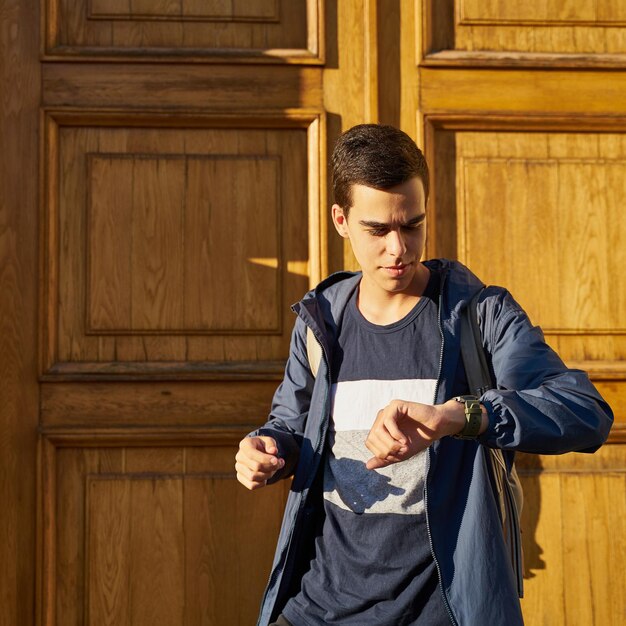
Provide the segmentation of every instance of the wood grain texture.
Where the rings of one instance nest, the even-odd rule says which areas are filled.
[[[37,332],[37,236],[38,193],[37,140],[40,92],[40,70],[38,64],[38,34],[39,2],[10,0],[3,3],[0,12],[0,143],[2,150],[0,161],[0,371],[0,498],[2,505],[0,521],[0,625],[33,624],[35,599],[36,525],[36,445],[38,393],[36,368]]]
[[[183,203],[184,193],[185,163],[179,159],[133,159],[126,176],[131,176],[132,204],[129,211],[132,245],[130,249],[118,248],[118,254],[129,253],[131,270],[130,283],[131,318],[128,330],[174,328],[181,326],[184,302],[182,253],[184,244],[182,237],[181,223],[185,208]],[[121,186],[127,183],[122,176],[116,183]],[[92,258],[98,258],[97,250],[91,250]],[[95,309],[99,303],[92,303]]]
[[[546,22],[552,22],[556,24],[569,23],[607,23],[618,25],[626,21],[626,8],[620,3],[613,0],[600,0],[592,4],[572,2],[568,0],[561,0],[549,3],[542,0],[533,0],[529,1],[513,0],[505,3],[498,0],[487,0],[483,3],[476,0],[457,0],[457,5],[459,9],[459,23],[481,22],[490,24],[499,23],[533,23],[539,25]]]
[[[133,109],[152,109],[164,113],[200,112],[215,111],[223,114],[243,110],[249,113],[252,102],[257,112],[298,108],[321,111],[321,103],[323,98],[321,72],[315,68],[285,67],[214,66],[165,64],[151,65],[125,64],[121,66],[102,63],[90,65],[63,63],[52,63],[42,66],[43,104],[48,107],[77,107],[94,110],[113,108],[125,110],[129,102],[133,103]]]
[[[44,498],[45,515],[61,533],[50,534],[45,549],[56,556],[57,567],[47,573],[46,588],[53,597],[45,599],[56,606],[56,623],[71,626],[85,623],[98,625],[129,624],[215,625],[225,622],[247,624],[254,620],[272,556],[288,482],[254,495],[236,484],[232,467],[237,437],[230,433],[226,439],[206,437],[190,446],[176,444],[164,434],[150,444],[143,441],[140,432],[119,431],[118,439],[86,432],[81,440],[68,431],[46,437],[46,444],[53,454],[46,456],[44,474],[56,467],[53,489],[56,499]]]
[[[623,559],[616,556],[624,553],[624,524],[626,504],[626,469],[623,462],[623,445],[605,447],[593,457],[582,455],[566,455],[563,459],[573,456],[579,457],[573,465],[562,461],[556,466],[549,462],[542,469],[543,456],[534,461],[535,469],[522,471],[522,481],[525,491],[525,502],[522,520],[526,569],[525,598],[522,603],[525,616],[530,624],[553,624],[556,615],[563,624],[622,624],[626,618],[626,599],[623,582],[626,576]]]
[[[62,523],[54,512],[59,510],[63,511],[66,520],[84,520],[86,512],[85,507],[85,476],[96,471],[98,466],[97,455],[88,450],[70,451],[64,448],[56,456],[46,457],[46,461],[54,465],[43,468],[44,475],[54,472],[52,489],[43,494],[45,517],[55,533],[44,541],[44,552],[52,554],[51,567],[44,575],[55,577],[48,584],[44,583],[47,591],[54,589],[54,596],[44,599],[44,605],[50,606],[54,612],[49,618],[58,624],[80,624],[82,620],[86,588],[84,584],[86,562],[85,543],[78,540],[76,526],[71,523]],[[48,619],[43,623],[51,623]]]
[[[466,113],[477,111],[491,115],[500,113],[549,114],[562,117],[569,115],[618,115],[626,112],[626,100],[622,97],[626,87],[626,75],[607,71],[560,72],[557,79],[554,72],[545,70],[521,70],[505,72],[489,69],[477,69],[470,72],[460,69],[441,71],[431,68],[422,68],[420,72],[421,81],[420,96],[420,108],[427,113],[446,112]]]
[[[186,532],[189,539],[186,565],[187,569],[188,592],[194,600],[188,619],[189,624],[213,624],[221,621],[242,624],[255,622],[258,601],[262,595],[265,581],[260,570],[262,565],[265,575],[273,556],[274,546],[266,538],[275,536],[279,521],[285,484],[259,492],[260,498],[242,489],[234,479],[202,478],[189,477],[185,480],[186,506],[185,510]],[[231,530],[243,526],[248,530],[235,535]],[[259,564],[258,569],[249,566],[254,563]]]
[[[43,426],[78,425],[97,427],[124,425],[153,425],[166,426],[238,424],[254,425],[264,423],[278,381],[247,381],[243,378],[232,382],[174,382],[131,384],[122,382],[104,383],[91,383],[86,381],[79,383],[51,383],[42,385],[42,398],[41,421]]]
[[[323,18],[323,3],[318,0],[237,0],[206,3],[195,0],[132,0],[84,0],[72,3],[67,0],[48,0],[43,4],[46,15],[46,29],[45,50],[47,59],[76,58],[85,60],[106,57],[116,61],[149,59],[154,57],[184,59],[188,62],[202,61],[259,62],[263,63],[282,62],[319,64],[322,60],[323,43],[318,39],[322,29],[318,21]]]
[[[590,371],[594,379],[602,380],[610,369],[612,378],[625,375],[620,365],[626,346],[621,322],[624,305],[621,289],[612,287],[621,280],[612,269],[621,249],[617,241],[621,236],[619,212],[622,178],[619,172],[625,144],[622,132],[610,132],[611,125],[602,133],[588,132],[584,134],[564,131],[541,132],[541,124],[550,127],[549,118],[534,122],[532,117],[518,119],[517,126],[527,122],[532,132],[508,132],[503,117],[485,129],[479,118],[461,120],[451,116],[449,124],[441,118],[442,128],[429,135],[434,144],[431,149],[436,184],[433,193],[435,216],[430,234],[429,254],[457,257],[466,263],[487,283],[507,286],[534,320],[544,328],[547,338],[565,360]],[[538,291],[528,276],[535,276],[544,288]],[[456,187],[456,199],[448,191]]]
[[[353,0],[321,3],[280,2],[278,24],[244,22],[254,12],[269,20],[266,1],[225,0],[211,4],[226,20],[207,23],[208,3],[195,0],[93,0],[89,3],[47,0],[43,25],[42,108],[55,122],[46,125],[42,167],[49,179],[42,192],[46,235],[59,244],[43,253],[44,381],[41,386],[43,543],[41,625],[160,623],[204,624],[253,624],[278,532],[287,483],[252,494],[236,487],[231,469],[238,438],[265,419],[287,348],[270,337],[208,336],[207,323],[269,326],[275,301],[268,297],[256,316],[246,306],[230,321],[201,288],[223,289],[225,303],[236,298],[230,284],[184,270],[195,260],[199,267],[213,267],[216,251],[236,264],[239,242],[212,237],[203,199],[216,200],[211,175],[230,180],[243,171],[210,172],[204,167],[215,154],[242,160],[272,157],[280,161],[280,228],[285,239],[296,242],[290,252],[278,236],[244,273],[244,279],[267,286],[281,252],[285,328],[292,326],[287,307],[329,268],[354,265],[318,213],[324,207],[326,147],[342,130],[362,121],[388,121],[403,127],[444,166],[435,172],[436,249],[457,247],[456,182],[457,140],[462,134],[504,138],[500,146],[473,157],[467,172],[486,185],[506,183],[497,158],[511,163],[520,197],[508,198],[515,211],[532,213],[539,226],[529,234],[525,219],[510,218],[510,228],[525,235],[536,249],[551,232],[572,260],[554,210],[540,213],[529,200],[539,192],[575,209],[565,226],[577,232],[579,218],[591,235],[585,251],[600,274],[607,265],[601,245],[619,246],[620,227],[612,228],[613,207],[619,206],[622,170],[601,177],[602,189],[583,183],[580,196],[572,191],[579,179],[610,170],[623,157],[623,144],[604,139],[622,135],[625,85],[621,72],[552,72],[569,53],[569,64],[621,66],[623,28],[601,24],[620,17],[596,15],[592,24],[455,24],[453,0],[437,0],[438,21],[431,30],[421,28],[420,3],[413,0]],[[587,334],[553,335],[573,362],[585,366],[618,413],[611,444],[594,454],[520,458],[519,464],[526,486],[525,535],[527,579],[526,623],[609,623],[620,616],[604,595],[623,603],[624,571],[617,562],[604,563],[622,544],[606,541],[608,527],[623,534],[623,501],[611,502],[623,485],[626,372],[615,339],[591,334],[591,329],[621,329],[621,296],[589,305],[582,289],[574,291],[575,308],[538,308],[538,315]],[[441,63],[464,63],[463,55],[504,66],[499,72],[417,68],[419,51],[439,46]],[[34,280],[34,269],[12,271],[36,252],[16,244],[37,239],[33,223],[9,238],[7,275]],[[8,569],[23,568],[6,590],[29,603],[28,548],[24,552],[10,549]],[[519,2],[499,4],[473,4],[467,20],[494,19],[494,11],[525,21]],[[23,305],[1,304],[25,329],[35,303],[22,295]],[[535,13],[572,21],[581,18],[564,0]],[[449,114],[449,125],[430,136],[421,130],[421,119],[436,113]],[[13,149],[28,172],[35,167],[37,149],[20,140]],[[224,195],[247,215],[256,206],[230,183]],[[591,150],[588,135],[602,135],[591,163],[571,164],[572,153]],[[267,243],[255,215],[243,239],[247,247]],[[548,135],[558,155],[530,154],[534,138]],[[244,166],[245,184],[268,194],[265,176]],[[22,380],[20,407],[34,406],[37,396]],[[32,328],[12,352],[17,363],[36,334]],[[608,281],[582,271],[586,293]],[[6,609],[15,623],[28,625],[29,614],[16,614],[12,604]],[[584,215],[582,205],[606,190],[605,198]],[[523,63],[544,64],[550,71],[514,70]],[[27,419],[11,430],[24,442]],[[25,180],[14,197],[33,198]],[[470,189],[470,198],[487,198],[488,191]],[[13,514],[9,524],[27,523],[25,515]],[[517,249],[514,272],[527,261]],[[15,321],[1,341],[10,344]],[[293,32],[273,36],[293,21]],[[19,62],[9,81],[21,79]],[[13,167],[5,180],[19,179]],[[23,496],[9,485],[14,501]],[[284,48],[291,36],[296,50]]]
[[[132,626],[131,614],[128,608],[129,596],[123,591],[130,588],[130,567],[128,561],[131,554],[131,530],[126,514],[131,506],[130,500],[132,483],[128,481],[100,481],[88,478],[86,489],[88,501],[87,510],[87,562],[86,587],[89,592],[86,609],[87,623],[96,626]]]
[[[427,65],[451,66],[456,65],[474,66],[491,65],[506,67],[520,66],[567,67],[620,67],[624,62],[624,46],[626,14],[621,3],[609,0],[592,3],[563,1],[547,3],[542,0],[531,2],[510,2],[466,0],[445,0],[441,1],[423,0],[421,9],[424,20],[422,27],[424,32],[423,63]]]
[[[516,453],[516,466],[520,475],[531,476],[538,474],[547,475],[553,473],[599,473],[616,471],[621,473],[626,467],[626,462],[624,458],[624,444],[609,445],[603,446],[594,453],[571,453],[560,455],[536,455],[524,453]]]
[[[620,198],[626,192],[623,182],[626,171],[626,139],[618,134],[457,133],[456,140],[458,258],[467,264],[487,283],[507,286],[536,323],[540,324],[550,341],[554,341],[565,360],[623,360],[626,355],[626,338],[621,322],[626,311],[625,286],[612,270],[621,253],[617,242],[626,235],[621,229]],[[538,283],[528,280],[535,276]]]
[[[139,155],[93,157],[91,161],[88,259],[90,263],[87,332],[221,332],[280,332],[280,283],[277,271],[283,264],[281,251],[279,157],[252,154],[248,156],[167,156],[151,158]]]
[[[62,125],[57,134],[55,121],[50,117],[51,137],[58,137],[59,168],[48,170],[48,198],[59,200],[48,204],[47,268],[50,272],[45,335],[54,353],[47,355],[45,369],[76,364],[75,372],[112,373],[124,364],[152,363],[159,369],[189,369],[190,363],[267,362],[285,359],[291,330],[289,306],[307,290],[311,273],[319,275],[320,192],[306,187],[319,167],[319,132],[311,128],[318,118],[286,116],[282,118],[285,128],[263,128],[264,118],[255,121],[261,128],[238,129],[236,119],[218,121],[214,128],[209,117],[198,127],[157,126],[105,126],[97,117],[95,125]]]
[[[185,590],[184,567],[183,484],[181,478],[156,477],[152,479],[131,480],[131,509],[128,514],[132,547],[129,577],[132,582],[130,593],[130,623],[165,624],[175,625],[184,623]],[[100,594],[99,589],[93,589],[94,594]]]
[[[525,564],[524,614],[527,625],[621,624],[626,621],[626,572],[623,565],[626,450],[624,399],[626,384],[622,322],[624,315],[620,273],[622,225],[619,196],[623,194],[620,170],[624,149],[623,103],[626,86],[618,73],[599,69],[624,67],[621,3],[539,2],[487,2],[440,0],[418,3],[423,20],[416,23],[416,40],[421,37],[419,67],[413,71],[419,79],[419,117],[424,120],[425,151],[434,169],[427,255],[461,257],[487,282],[505,284],[531,313],[531,319],[551,331],[547,338],[571,366],[587,370],[596,386],[615,411],[616,421],[607,444],[594,454],[551,456],[518,455],[517,464],[526,491],[522,520]],[[516,279],[505,268],[515,266]]]
[[[522,477],[525,501],[522,516],[522,530],[524,561],[524,597],[522,607],[525,619],[530,624],[535,625],[550,624],[555,622],[565,624],[566,607],[564,605],[563,592],[565,575],[560,548],[562,544],[562,525],[563,513],[560,495],[560,485],[559,476],[544,476]],[[541,506],[545,502],[550,502],[550,507]]]
[[[333,29],[329,34],[329,42],[333,47],[329,52],[333,59],[323,71],[325,110],[341,116],[342,129],[346,129],[358,123],[372,121],[367,114],[371,111],[372,93],[376,94],[376,85],[377,77],[367,71],[373,68],[365,47],[367,39],[374,46],[376,39],[366,33],[369,16],[369,4],[364,0],[357,0],[353,2],[333,3],[329,10],[333,11],[327,26]]]
[[[204,18],[208,18],[212,20],[239,21],[277,21],[279,17],[278,0],[256,0],[243,3],[230,0],[220,0],[207,3],[200,3],[195,0],[163,0],[159,2],[143,0],[91,0],[89,14],[91,18],[115,18],[140,19]]]

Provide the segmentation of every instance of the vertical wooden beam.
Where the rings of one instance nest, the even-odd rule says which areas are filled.
[[[401,49],[401,34],[402,30],[400,8],[400,0],[378,0],[377,6],[378,26],[378,66],[379,70],[378,83],[378,94],[379,122],[399,127],[400,121],[401,65],[400,61]]]
[[[323,72],[324,90],[324,108],[327,113],[329,153],[339,134],[357,124],[377,121],[378,110],[377,53],[376,0],[353,0],[349,2],[340,2],[336,0],[326,5],[326,21],[327,43],[326,65]],[[329,269],[333,271],[340,268],[355,269],[357,265],[349,245],[340,245],[332,227],[329,237]]]
[[[365,98],[364,107],[364,122],[369,123],[375,123],[379,121],[379,66],[378,57],[379,53],[378,22],[378,0],[365,0],[364,13],[364,52],[365,56],[364,63],[366,80],[364,85],[365,89],[364,94]]]
[[[418,56],[416,46],[416,36],[419,31],[418,20],[416,13],[416,2],[405,0],[400,0],[400,23],[407,26],[401,28],[400,41],[400,53],[399,57],[400,67],[400,127],[417,141],[418,145],[423,148],[421,138],[418,134],[419,82],[417,63]]]
[[[0,624],[33,625],[34,615],[36,438],[38,413],[36,344],[37,332],[37,200],[38,196],[37,141],[40,80],[38,61],[39,2],[32,0],[6,0],[0,13],[0,83],[3,92],[0,101],[0,191],[0,500],[2,507],[0,518]]]

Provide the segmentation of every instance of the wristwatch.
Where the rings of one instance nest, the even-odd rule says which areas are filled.
[[[455,396],[454,400],[464,404],[464,409],[466,422],[463,429],[453,437],[460,439],[477,439],[482,422],[482,410],[481,405],[477,397],[472,395]]]

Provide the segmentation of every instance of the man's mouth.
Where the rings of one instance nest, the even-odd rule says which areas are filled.
[[[392,276],[397,277],[403,276],[406,272],[410,264],[395,264],[388,266],[383,266],[383,268],[386,272]]]

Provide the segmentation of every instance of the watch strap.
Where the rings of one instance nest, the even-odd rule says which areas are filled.
[[[477,439],[482,422],[482,408],[477,396],[467,396],[458,396],[454,398],[457,402],[461,402],[464,404],[465,424],[462,430],[453,437],[460,439]]]

